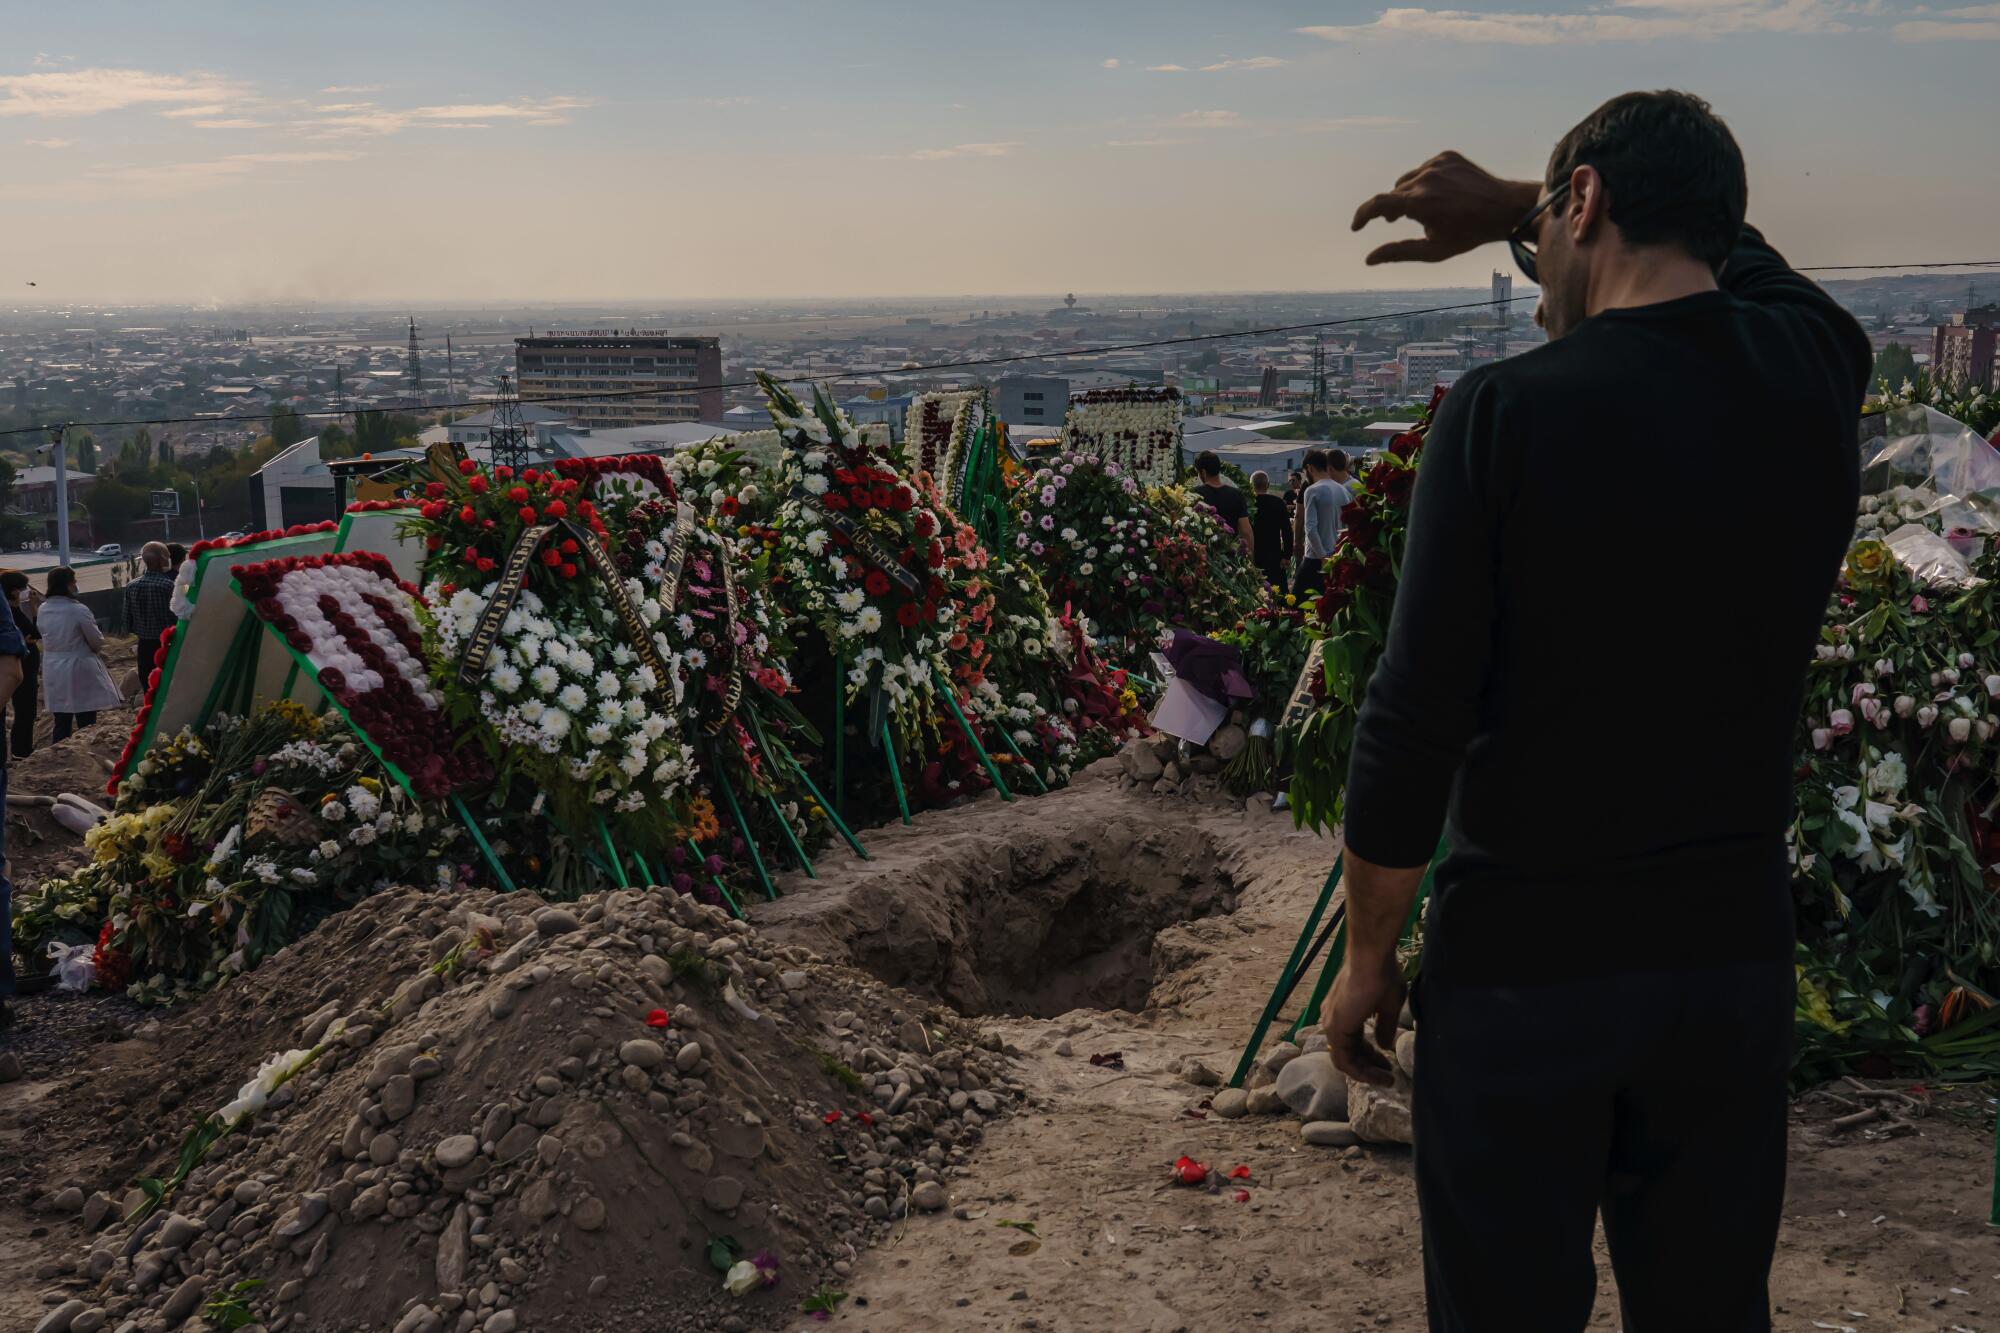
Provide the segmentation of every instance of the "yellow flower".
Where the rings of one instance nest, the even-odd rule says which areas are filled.
[[[1296,595],[1287,593],[1285,596],[1285,604],[1288,606],[1295,606],[1297,603]]]
[[[358,784],[371,793],[378,794],[382,791],[382,785],[379,780],[368,776],[361,776],[358,780]]]

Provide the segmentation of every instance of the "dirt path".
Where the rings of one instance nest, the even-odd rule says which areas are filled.
[[[1169,928],[1155,952],[1166,969],[1145,1013],[1081,1010],[1053,1020],[1015,1019],[1002,1025],[1041,1104],[999,1126],[950,1193],[959,1213],[916,1218],[858,1264],[836,1326],[879,1333],[940,1329],[1092,1331],[1422,1329],[1424,1322],[1417,1211],[1408,1153],[1302,1147],[1295,1120],[1191,1118],[1207,1094],[1172,1072],[1179,1059],[1195,1056],[1226,1076],[1334,853],[1334,842],[1292,831],[1288,818],[1155,800],[1087,780],[1032,810],[1036,828],[1080,822],[1108,827],[1163,815],[1205,833],[1242,894],[1237,912]],[[1988,1135],[1934,1115],[1921,1136],[1872,1143],[1829,1136],[1820,1109],[1801,1105],[1793,1138],[1791,1186],[1772,1290],[1778,1329],[1979,1330],[2000,1328],[2000,1252],[1984,1223],[1994,1153]],[[1248,1199],[1167,1186],[1166,1165],[1184,1152],[1221,1169],[1249,1165]],[[952,816],[957,839],[1019,836],[1021,812],[986,807]],[[1592,1328],[1616,1327],[1616,1302],[1599,1242],[1600,1298]],[[822,883],[799,895],[838,894],[870,867],[822,867]],[[895,830],[880,857],[896,867],[910,831]],[[1088,1055],[1122,1051],[1122,1073],[1091,1067]],[[1033,1222],[1039,1246],[1030,1245],[1002,1220]]]

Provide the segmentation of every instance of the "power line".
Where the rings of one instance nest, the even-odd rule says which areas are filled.
[[[1204,334],[1183,335],[1144,341],[893,367],[852,367],[809,378],[842,379],[868,376],[887,377],[1092,356],[1240,338],[1268,336],[1477,309],[1540,299],[1537,293],[1505,298],[1386,312],[1320,321]],[[0,438],[44,432],[54,428],[107,428],[189,424],[199,425],[270,420],[271,412],[164,418],[90,420],[51,423],[0,430]],[[653,398],[758,386],[754,379],[669,388],[653,387],[588,391],[518,398],[521,405],[644,397]],[[493,407],[493,398],[399,407],[349,407],[292,411],[297,418],[341,417],[369,412],[430,411]],[[2000,267],[2000,260],[1890,264],[1801,266],[1797,272],[1871,271],[1946,268]]]

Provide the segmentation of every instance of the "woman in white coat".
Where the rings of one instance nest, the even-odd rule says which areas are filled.
[[[71,568],[60,567],[48,572],[47,595],[37,619],[43,640],[42,683],[43,698],[54,719],[53,741],[60,742],[75,729],[93,724],[98,710],[117,706],[123,701],[100,654],[104,637],[89,608],[76,599],[76,574]]]

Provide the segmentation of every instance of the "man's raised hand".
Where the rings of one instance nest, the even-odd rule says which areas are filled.
[[[1406,218],[1424,226],[1424,237],[1383,243],[1367,256],[1367,265],[1408,261],[1437,262],[1463,254],[1488,243],[1503,240],[1536,203],[1541,188],[1535,183],[1499,179],[1454,151],[1447,150],[1400,177],[1392,190],[1371,197],[1358,208],[1351,227],[1358,232],[1371,220],[1395,221]]]

